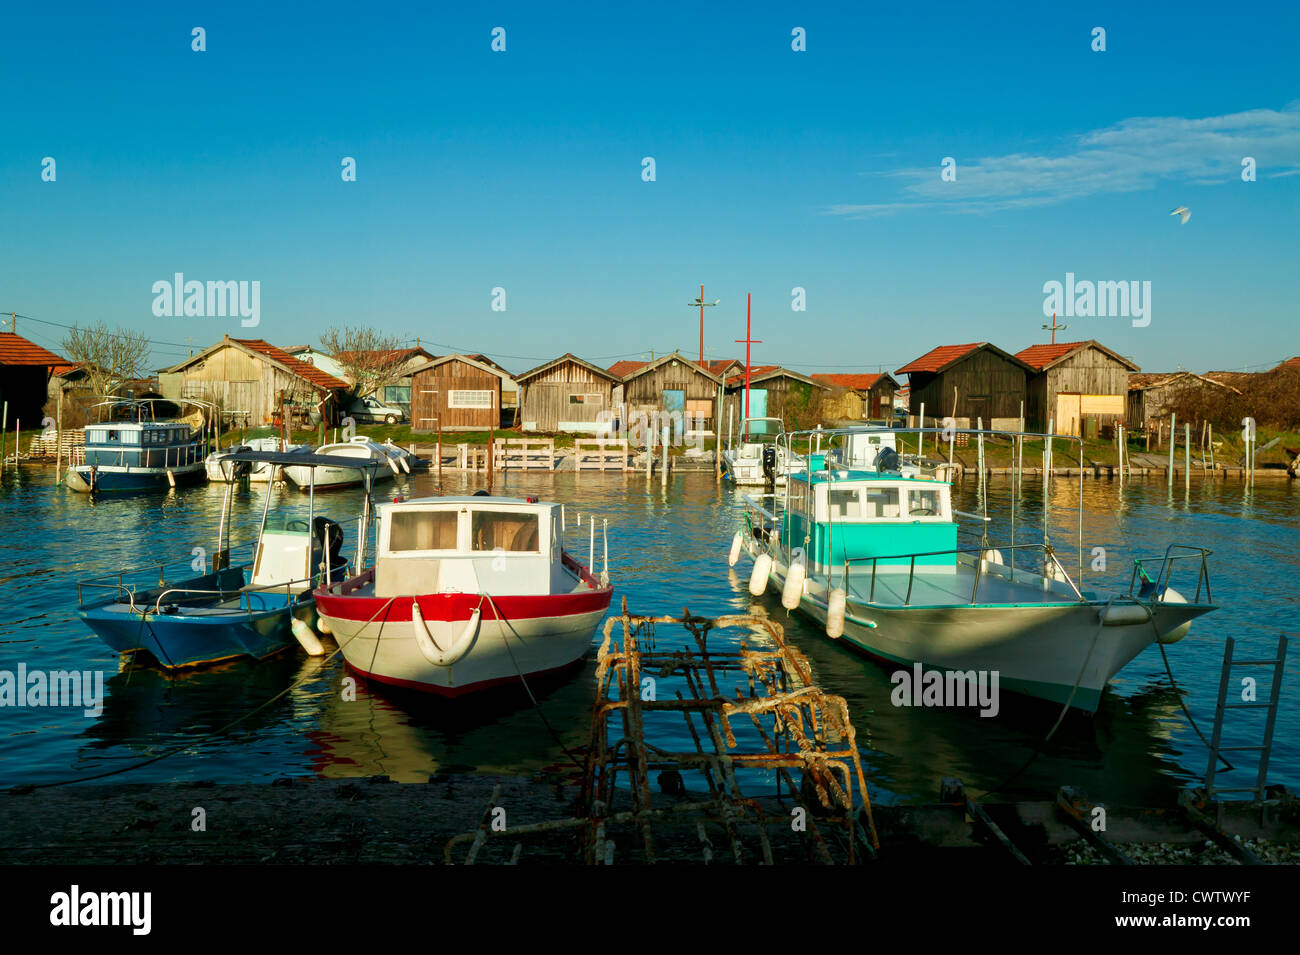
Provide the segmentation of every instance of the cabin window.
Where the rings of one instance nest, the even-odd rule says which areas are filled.
[[[390,403],[409,403],[411,400],[411,390],[410,386],[399,386],[391,385],[385,387],[385,400]]]
[[[120,436],[118,431],[114,429],[107,431],[105,439],[108,442],[120,442]]]
[[[569,397],[569,404],[575,405],[580,404],[600,404],[601,395],[595,394],[571,394]]]
[[[899,499],[899,489],[895,487],[868,487],[866,491],[866,499],[865,516],[872,518],[896,518],[900,516]]]
[[[449,390],[448,395],[448,407],[460,409],[489,409],[493,407],[492,391],[486,390]]]
[[[837,488],[831,487],[829,491],[829,512],[830,520],[860,519],[863,515],[860,499],[860,493],[858,488]]]
[[[471,534],[471,548],[475,551],[539,552],[538,517],[535,513],[476,511],[472,513]]]
[[[404,551],[457,550],[458,513],[450,511],[409,511],[393,513],[390,523],[388,550],[393,553]]]
[[[909,509],[909,515],[915,517],[941,516],[941,504],[939,491],[932,489],[921,490],[912,488],[908,491]]]

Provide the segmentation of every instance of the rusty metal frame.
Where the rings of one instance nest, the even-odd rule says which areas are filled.
[[[705,823],[722,827],[732,862],[775,861],[769,827],[789,825],[788,819],[766,814],[760,801],[742,792],[738,772],[774,772],[782,805],[788,797],[801,810],[809,858],[825,863],[860,861],[863,854],[874,856],[879,844],[853,726],[844,699],[816,687],[806,656],[786,643],[782,626],[763,615],[739,614],[706,619],[684,610],[681,617],[630,615],[624,598],[621,614],[607,618],[597,659],[596,692],[578,817],[510,828],[505,837],[580,828],[582,860],[588,864],[610,864],[614,845],[607,835],[614,826],[634,828],[646,863],[657,861],[654,823],[686,815],[694,817],[704,862],[715,858]],[[648,738],[645,718],[680,712],[694,744],[693,752],[663,749]],[[736,649],[709,649],[709,633],[725,629],[750,631]],[[656,630],[663,625],[685,628],[691,640],[660,650]],[[676,783],[681,802],[652,796],[651,772]],[[445,849],[448,862],[456,844],[473,841],[469,863],[489,834],[483,826],[478,832],[456,836]],[[741,823],[757,833],[757,846],[745,844]],[[655,693],[642,693],[642,679],[654,678]],[[751,732],[742,742],[737,727]],[[685,786],[686,774],[697,785]],[[620,625],[623,640],[614,639]]]

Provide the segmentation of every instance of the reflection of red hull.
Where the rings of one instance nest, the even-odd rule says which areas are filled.
[[[316,593],[318,612],[333,633],[350,668],[364,677],[388,685],[452,696],[501,685],[524,677],[560,671],[584,658],[594,633],[608,609],[613,588],[603,586],[566,554],[564,564],[582,580],[574,591],[535,595],[485,595],[469,593],[444,593],[387,598],[367,594],[373,581],[373,570]],[[474,634],[467,650],[447,664],[433,663],[420,646],[424,634],[441,650],[456,646],[464,634]],[[412,605],[418,605],[421,620],[416,621]],[[480,615],[476,626],[470,623],[477,609]]]
[[[444,687],[428,683],[383,676],[365,671],[348,663],[347,668],[365,680],[394,687],[429,693],[439,697],[456,698],[475,692],[520,685],[518,675],[507,676],[458,687]],[[584,657],[575,660],[550,669],[524,674],[530,681],[555,677],[580,669]]]

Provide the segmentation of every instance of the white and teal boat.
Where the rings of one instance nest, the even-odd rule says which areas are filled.
[[[997,687],[1094,712],[1110,678],[1153,642],[1172,643],[1184,637],[1193,619],[1213,609],[1205,549],[1171,544],[1160,557],[1136,560],[1128,593],[1101,595],[1076,584],[1047,540],[993,544],[982,538],[977,546],[959,546],[960,516],[974,519],[984,531],[987,515],[957,513],[951,505],[951,483],[923,467],[905,468],[892,446],[893,434],[919,434],[917,429],[895,432],[875,446],[867,438],[885,433],[885,428],[821,433],[817,436],[835,446],[828,454],[808,453],[809,470],[789,474],[785,488],[770,495],[746,496],[746,528],[732,540],[731,563],[745,550],[754,561],[749,590],[757,596],[770,589],[781,592],[783,605],[821,623],[829,636],[891,664],[977,678],[996,673]],[[1183,596],[1169,584],[1174,573],[1193,597]],[[878,447],[868,468],[852,462]],[[1082,549],[1077,576],[1082,581]]]

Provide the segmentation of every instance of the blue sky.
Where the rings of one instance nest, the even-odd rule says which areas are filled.
[[[1063,340],[1095,338],[1150,370],[1262,367],[1299,353],[1300,5],[1072,4],[1049,6],[803,4],[489,5],[481,9],[326,3],[307,4],[175,3],[10,8],[6,13],[0,163],[0,307],[57,325],[19,318],[18,332],[55,347],[66,324],[101,319],[149,333],[159,368],[227,334],[287,345],[313,343],[328,325],[366,323],[445,351],[484,351],[517,371],[568,351],[601,363],[698,346],[698,312],[686,307],[705,283],[707,353],[743,357],[745,293],[754,299],[755,361],[814,371],[893,370],[937,344],[987,340],[1013,351],[1043,340],[1043,283],[1065,279],[1152,282],[1151,323],[1138,329],[1127,318],[1072,318]],[[247,330],[231,317],[154,317],[152,285],[178,272],[190,279],[260,281],[261,325]],[[357,159],[357,182],[341,181],[342,157]],[[1241,181],[1241,158],[1256,158],[1257,181]],[[191,51],[192,27],[206,29],[206,52]],[[955,158],[957,181],[941,181],[940,161]],[[495,26],[506,28],[506,52],[490,50]],[[791,50],[792,28],[806,29],[806,52]],[[791,311],[794,287],[806,289],[807,311]],[[56,159],[57,181],[40,179],[45,156]],[[491,310],[493,287],[506,289],[506,311]],[[1106,52],[1091,50],[1095,26],[1106,29]],[[1180,204],[1193,210],[1186,226],[1167,213]],[[645,156],[655,157],[655,182],[642,181]]]

